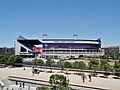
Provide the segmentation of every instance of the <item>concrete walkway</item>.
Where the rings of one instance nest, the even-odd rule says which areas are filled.
[[[22,86],[20,89],[19,85],[11,84],[13,85],[10,85],[6,87],[5,87],[1,90],[13,90],[11,89],[16,90],[36,90],[36,87],[26,86],[23,88]]]
[[[89,87],[93,87],[106,89],[111,90],[120,90],[120,84],[119,86],[120,82],[120,79],[113,79],[114,76],[109,76],[108,78],[96,77],[92,77],[92,82],[89,82],[88,77],[85,81],[85,83],[82,82],[82,80],[81,76],[79,76],[72,73],[74,72],[69,72],[73,74],[68,75],[70,74],[59,73],[57,72],[61,72],[57,70],[52,70],[55,72],[53,73],[40,72],[39,74],[35,74],[33,77],[32,72],[32,68],[28,67],[26,67],[24,71],[23,68],[0,68],[0,76],[2,80],[7,78],[11,75],[12,77],[12,75],[14,76],[18,76],[28,78],[42,80],[49,81],[49,79],[50,75],[54,74],[58,73],[57,74],[62,74],[66,76],[70,81],[70,84],[79,85]]]

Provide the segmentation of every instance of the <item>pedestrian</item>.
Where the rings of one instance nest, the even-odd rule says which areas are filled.
[[[16,85],[18,85],[18,82],[16,80]]]
[[[25,84],[23,81],[23,87],[24,89]]]
[[[22,87],[21,82],[19,87],[21,90]]]
[[[89,79],[89,82],[91,82],[91,74],[88,75]]]
[[[82,76],[83,84],[85,82],[86,76],[83,72]]]
[[[33,66],[32,69],[32,76],[34,76],[35,70]]]

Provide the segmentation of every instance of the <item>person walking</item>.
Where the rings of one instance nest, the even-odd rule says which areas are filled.
[[[83,72],[82,76],[83,84],[85,82],[86,76]]]
[[[35,71],[34,67],[32,67],[32,76],[34,76],[34,73]]]
[[[16,80],[16,85],[18,85],[18,82]]]
[[[25,87],[25,83],[23,81],[23,89]]]
[[[88,75],[89,79],[89,82],[91,82],[91,74]]]
[[[22,88],[21,81],[20,84],[19,89],[21,90]]]

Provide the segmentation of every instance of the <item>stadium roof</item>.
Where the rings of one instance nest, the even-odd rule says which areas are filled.
[[[97,42],[101,42],[101,41],[100,37],[99,39],[93,40],[81,39],[42,39],[42,41],[88,41]]]
[[[20,35],[17,37],[17,41],[27,46],[30,46],[39,45],[43,43],[37,39],[27,39],[24,37]]]
[[[41,42],[37,39],[29,39],[25,40],[16,40],[19,42],[27,46],[30,46],[39,45],[43,43]]]
[[[20,35],[17,37],[17,40],[26,40],[26,38]]]

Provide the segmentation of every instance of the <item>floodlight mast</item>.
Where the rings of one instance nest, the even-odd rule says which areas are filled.
[[[73,39],[78,39],[78,35],[77,34],[73,34]]]
[[[46,34],[44,34],[42,35],[43,39],[47,38],[49,36]]]

